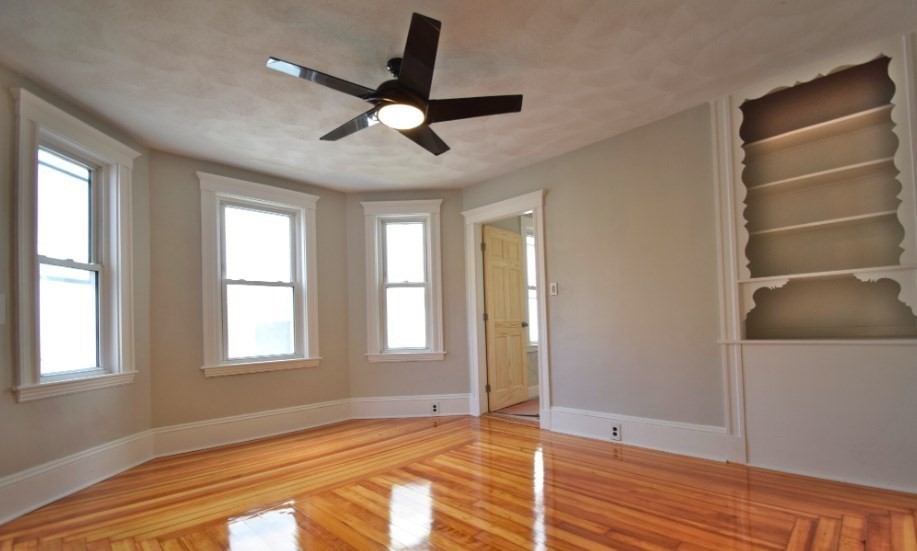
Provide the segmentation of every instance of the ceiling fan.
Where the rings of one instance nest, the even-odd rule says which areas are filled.
[[[270,56],[267,62],[268,68],[320,84],[371,103],[374,107],[321,137],[321,140],[335,141],[368,127],[381,123],[397,131],[435,155],[445,153],[450,147],[428,126],[434,123],[521,111],[522,95],[512,95],[443,99],[438,100],[429,98],[441,26],[441,22],[414,12],[411,22],[403,57],[390,59],[386,66],[395,79],[383,82],[375,90]]]

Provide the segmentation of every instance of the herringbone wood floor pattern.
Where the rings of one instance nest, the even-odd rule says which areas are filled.
[[[557,434],[499,420],[462,418],[356,421],[238,445],[155,460],[79,492],[0,527],[0,551],[88,549],[201,550],[372,549],[564,549],[679,550],[777,549],[917,551],[915,524],[917,496],[884,491],[666,454]]]

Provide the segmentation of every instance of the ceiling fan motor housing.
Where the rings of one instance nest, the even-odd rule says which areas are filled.
[[[418,108],[426,114],[427,108],[427,101],[423,98],[404,87],[398,80],[389,80],[380,84],[376,90],[373,99],[376,104],[380,106],[388,103],[407,104]]]
[[[399,77],[401,69],[402,62],[402,58],[396,57],[397,58],[392,58],[387,61],[386,67],[395,79]]]

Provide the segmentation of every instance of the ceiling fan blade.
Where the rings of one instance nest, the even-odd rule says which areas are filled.
[[[374,108],[356,117],[320,138],[325,141],[336,141],[352,134],[360,130],[373,126],[379,122],[376,116],[376,109]]]
[[[416,128],[407,130],[397,130],[402,134],[433,154],[437,156],[442,154],[450,149],[448,145],[431,129],[427,125],[423,125]]]
[[[507,113],[521,112],[523,95],[505,95],[501,96],[494,96],[433,100],[428,101],[427,120],[428,124],[432,123]]]
[[[441,26],[441,22],[414,12],[403,55],[398,79],[399,83],[420,96],[424,99],[429,99],[431,85],[436,57]]]
[[[315,70],[304,67],[273,57],[269,57],[266,64],[268,68],[325,86],[330,88],[365,100],[374,93],[374,90],[338,78]]]

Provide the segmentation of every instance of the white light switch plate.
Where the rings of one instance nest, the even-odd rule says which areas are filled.
[[[558,295],[558,284],[555,282],[551,282],[549,285],[549,289],[550,295],[554,296]]]

